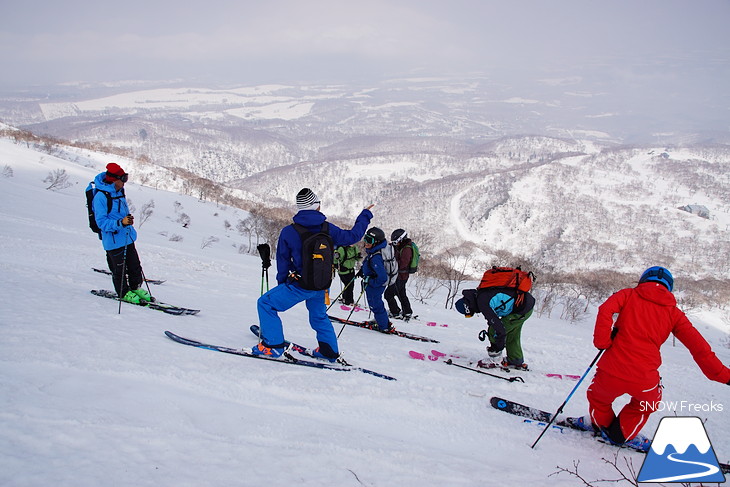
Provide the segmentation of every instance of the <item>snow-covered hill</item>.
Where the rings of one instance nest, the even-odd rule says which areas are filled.
[[[686,138],[687,132],[666,133],[652,145],[617,145],[631,139],[623,122],[636,119],[635,110],[617,110],[615,117],[590,116],[598,107],[577,102],[566,86],[547,84],[543,93],[522,93],[520,86],[504,86],[487,77],[455,77],[434,79],[397,79],[371,85],[272,85],[225,87],[158,86],[140,90],[127,87],[70,90],[51,97],[0,98],[0,118],[41,134],[117,147],[167,170],[180,169],[244,193],[244,197],[270,207],[285,205],[302,185],[310,186],[321,196],[329,215],[347,218],[358,206],[377,202],[386,228],[406,228],[411,234],[429,237],[424,252],[436,255],[464,244],[484,261],[522,260],[557,273],[604,269],[630,273],[633,268],[658,264],[668,266],[691,279],[722,278],[730,273],[730,152],[726,139],[709,136]],[[711,211],[708,221],[677,209],[688,205],[704,205]]]
[[[100,242],[88,229],[83,196],[84,185],[113,158],[86,152],[73,162],[0,140],[0,390],[0,484],[16,487],[55,486],[278,486],[537,485],[580,485],[576,478],[551,473],[579,462],[579,471],[590,480],[616,477],[602,458],[612,459],[616,449],[567,433],[548,432],[534,450],[529,447],[541,430],[490,408],[487,399],[494,394],[555,411],[575,383],[542,376],[544,372],[582,374],[593,357],[591,320],[573,324],[546,317],[532,317],[524,327],[523,343],[532,371],[524,374],[525,383],[510,383],[436,363],[411,360],[409,349],[428,353],[432,348],[477,358],[485,352],[476,335],[484,324],[479,317],[468,320],[443,307],[444,295],[414,306],[421,319],[398,327],[440,340],[436,347],[359,329],[343,329],[339,344],[350,362],[398,377],[391,383],[364,374],[321,371],[236,357],[175,344],[163,336],[165,330],[220,344],[251,347],[256,340],[247,327],[257,321],[255,306],[261,283],[260,259],[238,253],[239,239],[223,223],[245,216],[239,211],[134,183],[138,173],[131,169],[127,193],[137,208],[154,199],[154,214],[139,228],[138,248],[147,277],[167,280],[151,290],[162,301],[202,309],[197,317],[177,317],[127,305],[117,315],[117,303],[90,295],[90,289],[111,287],[109,278],[90,269],[106,265]],[[704,405],[722,404],[725,409],[699,412],[719,459],[730,459],[730,397],[727,386],[706,381],[684,348],[669,342],[664,348],[664,400]],[[727,317],[718,312],[690,316],[725,363],[730,363]],[[310,346],[315,344],[303,304],[283,314],[287,338]],[[57,191],[45,190],[47,174],[64,168],[72,186]],[[571,416],[586,412],[585,383],[564,409]],[[621,452],[638,469],[642,455]],[[644,432],[652,434],[661,414],[654,415]],[[185,229],[178,220],[183,211],[191,222]],[[428,320],[447,326],[426,326]]]

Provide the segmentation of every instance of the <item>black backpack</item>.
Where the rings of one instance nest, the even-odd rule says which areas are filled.
[[[302,266],[301,275],[297,281],[302,288],[308,290],[324,290],[329,288],[331,284],[333,276],[334,252],[334,244],[332,238],[329,234],[329,224],[324,222],[319,232],[313,233],[301,225],[296,223],[292,225],[299,235],[302,241],[302,256],[301,254]]]
[[[114,198],[109,194],[111,193],[96,188],[94,183],[92,180],[87,187],[85,193],[90,227],[93,232],[98,234],[100,240],[101,238],[101,229],[97,226],[93,205],[93,200],[97,192],[102,192],[107,197],[107,214],[111,212]],[[122,195],[116,198],[124,197],[124,191],[122,188]]]

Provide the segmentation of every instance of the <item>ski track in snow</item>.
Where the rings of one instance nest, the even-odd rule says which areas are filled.
[[[126,194],[139,205],[154,198],[154,214],[139,230],[137,246],[147,276],[167,281],[151,291],[164,302],[202,310],[198,316],[172,316],[125,304],[117,315],[118,303],[91,295],[88,290],[111,287],[111,279],[90,269],[106,267],[101,243],[88,228],[83,191],[88,181],[115,157],[92,154],[96,168],[81,166],[0,139],[0,164],[12,167],[13,177],[0,177],[0,389],[0,486],[151,486],[290,485],[294,486],[527,485],[574,485],[574,479],[552,473],[577,461],[586,478],[604,478],[613,471],[600,458],[612,458],[615,448],[548,432],[534,451],[530,446],[539,432],[489,407],[488,398],[494,394],[554,412],[575,384],[543,377],[538,372],[581,374],[596,352],[591,345],[593,310],[577,325],[547,317],[532,316],[523,329],[525,358],[536,373],[524,373],[525,383],[509,383],[432,362],[415,361],[407,355],[411,349],[428,354],[434,346],[351,327],[344,329],[339,342],[348,362],[397,377],[393,383],[358,373],[326,372],[230,356],[173,343],[162,334],[167,329],[187,337],[235,347],[253,346],[256,339],[247,328],[257,321],[256,305],[261,283],[260,258],[236,251],[245,238],[224,228],[225,220],[234,225],[245,213],[177,194],[136,186],[133,167]],[[725,411],[701,413],[719,460],[730,459],[730,399],[727,386],[706,381],[684,347],[671,347],[671,339],[664,348],[664,400],[724,403]],[[485,350],[476,333],[484,326],[478,317],[468,320],[442,306],[446,296],[439,292],[428,304],[413,303],[422,320],[449,323],[449,327],[426,327],[417,323],[397,323],[401,330],[438,338],[440,351],[478,358]],[[730,362],[724,318],[715,312],[692,316],[723,362]],[[302,303],[282,315],[287,338],[310,347],[317,345]],[[73,186],[57,192],[47,191],[42,180],[50,170],[66,168]],[[586,413],[585,383],[564,408],[567,415]],[[176,224],[175,201],[192,218],[188,229]],[[653,434],[661,414],[655,414],[643,432]],[[221,239],[206,249],[200,243],[213,234]],[[644,456],[626,451],[637,470]]]

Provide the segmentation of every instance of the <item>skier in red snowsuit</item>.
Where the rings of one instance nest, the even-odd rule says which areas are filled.
[[[667,269],[660,267],[651,267],[644,272],[635,288],[622,289],[611,296],[599,307],[594,333],[594,347],[605,351],[598,363],[596,374],[587,392],[591,422],[613,443],[621,444],[636,437],[661,400],[662,394],[658,369],[662,362],[660,348],[671,333],[685,345],[704,374],[708,379],[730,385],[730,369],[719,360],[707,342],[677,306],[673,291],[673,277]],[[630,394],[631,400],[616,417],[611,404],[622,394]]]

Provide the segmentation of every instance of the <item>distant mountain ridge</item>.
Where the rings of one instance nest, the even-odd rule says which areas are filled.
[[[609,270],[632,273],[654,264],[667,266],[678,275],[727,279],[730,269],[730,146],[714,143],[681,145],[621,146],[622,135],[611,133],[602,118],[592,118],[578,129],[564,120],[567,106],[553,103],[558,91],[522,97],[481,77],[472,79],[398,80],[371,87],[271,85],[233,89],[173,88],[124,92],[90,99],[14,102],[11,107],[0,101],[0,116],[30,122],[18,125],[35,132],[79,141],[95,141],[123,148],[167,169],[179,168],[222,185],[266,205],[292,207],[294,195],[303,186],[310,187],[322,197],[323,211],[332,218],[352,219],[362,206],[376,202],[374,222],[388,233],[400,227],[427,241],[423,258],[460,247],[486,262],[522,258],[543,269],[567,272]],[[703,219],[677,208],[691,204],[705,205],[710,211],[710,219]],[[530,104],[517,102],[528,97]],[[588,106],[574,107],[589,112]]]

